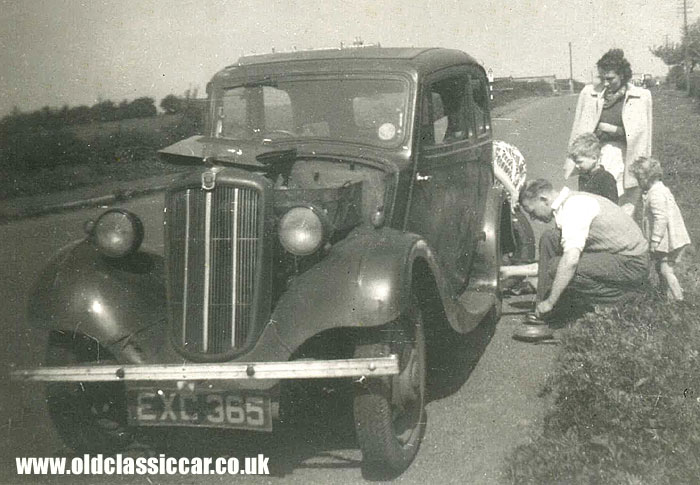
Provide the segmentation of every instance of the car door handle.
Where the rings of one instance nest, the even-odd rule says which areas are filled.
[[[432,179],[432,175],[423,175],[419,173],[416,173],[416,181],[427,181],[431,179]]]

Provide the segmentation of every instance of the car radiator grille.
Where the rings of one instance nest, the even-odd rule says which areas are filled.
[[[166,203],[166,230],[170,320],[177,343],[190,353],[217,354],[239,349],[245,345],[255,317],[257,267],[262,249],[260,195],[256,189],[217,185],[216,190],[206,191],[196,187],[168,193]]]

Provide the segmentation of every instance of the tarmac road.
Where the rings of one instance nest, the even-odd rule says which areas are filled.
[[[537,428],[548,403],[538,394],[552,366],[557,345],[532,345],[514,341],[511,337],[529,297],[506,301],[503,319],[496,325],[484,326],[471,336],[462,361],[450,369],[434,372],[439,382],[431,387],[431,400],[427,406],[428,420],[427,431],[416,462],[395,481],[410,484],[434,483],[489,484],[501,482],[505,456]],[[299,425],[284,427],[271,435],[174,432],[127,452],[131,456],[165,453],[170,456],[255,456],[260,452],[268,457],[271,475],[266,477],[168,476],[121,476],[20,477],[15,474],[14,458],[24,456],[71,456],[57,436],[47,415],[41,385],[16,385],[3,379],[0,397],[0,483],[145,483],[209,484],[240,481],[251,483],[362,483],[361,456],[356,447],[349,404],[342,388],[310,389],[309,406]],[[23,348],[17,345],[24,332],[25,295],[47,260],[59,247],[82,236],[82,222],[99,214],[104,208],[92,208],[16,221],[0,226],[0,264],[4,277],[0,282],[0,301],[4,302],[0,340],[3,350],[0,365],[3,370],[41,360],[42,348]],[[528,162],[528,178],[545,177],[559,179],[576,98],[568,96],[536,99],[494,120],[496,138],[511,142],[520,148]],[[154,194],[119,205],[134,211],[151,222],[146,228],[162,218],[162,194]],[[148,233],[144,245],[152,247],[162,246],[162,233]],[[535,224],[536,232],[541,232],[541,225]]]

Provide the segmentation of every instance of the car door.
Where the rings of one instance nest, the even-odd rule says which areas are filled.
[[[480,159],[478,164],[479,172],[479,199],[474,207],[475,211],[478,213],[479,227],[483,227],[483,217],[490,189],[494,183],[492,152],[493,133],[490,112],[490,92],[487,78],[484,70],[471,65],[468,69],[469,75],[469,110],[472,115],[474,126],[474,155]]]
[[[435,252],[452,290],[457,295],[468,283],[469,270],[481,232],[481,221],[486,194],[491,184],[492,169],[490,165],[490,151],[486,157],[486,145],[490,146],[483,134],[476,133],[476,119],[473,107],[471,83],[468,66],[448,69],[426,80],[421,90],[419,135],[415,176],[407,229],[425,237]]]

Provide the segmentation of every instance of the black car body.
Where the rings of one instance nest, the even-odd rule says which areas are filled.
[[[427,345],[439,326],[459,335],[472,331],[486,315],[500,315],[499,266],[503,252],[532,252],[532,247],[518,247],[512,235],[509,202],[492,177],[492,134],[485,69],[469,56],[456,50],[364,47],[249,56],[217,73],[209,84],[206,132],[161,150],[164,160],[193,166],[166,191],[164,211],[165,251],[159,255],[138,247],[145,229],[136,215],[116,208],[89,225],[87,238],[63,249],[44,271],[31,296],[30,324],[51,333],[46,361],[42,367],[15,371],[16,379],[48,382],[48,406],[64,439],[77,450],[112,450],[121,446],[138,426],[200,426],[271,431],[280,414],[280,397],[288,382],[314,378],[353,379],[355,423],[365,462],[398,474],[411,463],[423,435]],[[106,420],[114,424],[107,430],[99,425]]]

